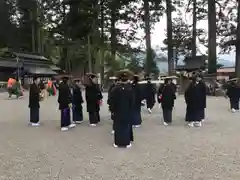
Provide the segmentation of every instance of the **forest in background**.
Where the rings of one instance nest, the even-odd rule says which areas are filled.
[[[173,61],[177,61],[179,56],[190,56],[195,57],[199,50],[198,45],[204,45],[208,50],[205,55],[208,57],[208,69],[209,73],[215,73],[217,68],[217,47],[221,48],[221,53],[227,53],[230,51],[236,51],[236,76],[240,78],[240,3],[236,0],[124,0],[56,0],[52,1],[46,0],[2,0],[0,3],[0,52],[7,48],[14,51],[31,52],[41,54],[49,58],[63,69],[69,72],[76,70],[84,72],[93,72],[101,74],[101,79],[106,75],[113,75],[116,70],[127,68],[137,73],[143,70],[147,73],[159,74],[158,69],[156,65],[156,61],[163,61],[164,57],[156,57],[156,53],[151,46],[151,31],[155,23],[159,22],[162,16],[166,14],[167,20],[166,38],[162,50],[167,53],[168,67],[169,73],[173,72]],[[197,23],[202,20],[208,20],[208,31],[206,32],[205,28],[197,28]],[[132,48],[131,44],[135,42],[143,42],[145,47]],[[142,40],[137,37],[138,30],[143,28],[145,36]],[[186,14],[192,14],[192,23],[189,24],[185,19]],[[138,56],[142,53],[147,54],[143,61]],[[122,29],[118,24],[127,24],[128,28]],[[172,16],[173,12],[177,14],[177,18]]]

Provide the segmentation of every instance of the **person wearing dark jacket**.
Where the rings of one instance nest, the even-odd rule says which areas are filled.
[[[161,108],[162,106],[164,125],[166,126],[172,123],[172,111],[174,106],[174,102],[176,98],[175,89],[170,78],[166,78],[164,84],[161,86],[160,87],[157,94],[158,99],[158,103],[161,103]]]
[[[103,97],[100,89],[98,83],[98,78],[96,74],[89,73],[87,76],[88,82],[84,85],[86,86],[85,91],[85,96],[87,107],[87,111],[89,114],[89,118],[90,126],[96,126],[100,121],[100,113],[99,115],[100,110],[100,106],[102,103],[102,101]]]
[[[154,107],[155,101],[155,96],[156,90],[154,84],[151,83],[151,79],[149,76],[147,79],[146,77],[147,83],[145,87],[145,96],[147,107],[148,112],[151,113],[152,113],[152,108]]]
[[[62,82],[59,86],[59,93],[58,97],[59,109],[61,112],[61,131],[66,131],[70,129],[68,128],[72,128],[76,126],[76,125],[71,123],[71,119],[70,114],[72,106],[72,96],[69,85],[68,84],[68,78],[66,77],[64,77]]]
[[[207,88],[205,83],[203,79],[201,78],[203,77],[197,77],[197,81],[199,81],[199,85],[201,88],[201,93],[202,91],[201,95],[200,93],[202,101],[201,105],[203,105],[199,107],[201,108],[200,111],[200,117],[202,122],[206,121],[205,120],[205,112],[206,106],[207,92]]]
[[[84,103],[81,90],[80,85],[81,85],[80,80],[75,80],[73,86],[73,103],[72,101],[73,107],[72,106],[73,122],[77,124],[78,124],[82,123],[83,119],[82,105],[83,101]]]
[[[226,94],[230,101],[230,108],[233,113],[237,111],[239,111],[239,105],[240,93],[240,89],[238,85],[236,84],[238,83],[232,82],[231,82],[228,87],[227,90]]]
[[[30,85],[29,98],[30,117],[30,122],[29,124],[33,126],[37,126],[41,125],[39,123],[39,115],[40,103],[39,105],[40,97],[40,89],[38,87],[38,78],[36,77],[33,78],[33,83]]]
[[[111,111],[114,113],[114,122],[115,126],[114,141],[114,147],[123,147],[127,148],[131,147],[131,143],[133,140],[132,119],[132,112],[134,109],[134,94],[132,85],[128,82],[131,76],[130,72],[126,70],[122,70],[117,73],[120,80],[120,81],[113,89],[110,95],[110,99],[109,103]]]
[[[137,82],[139,82],[139,77],[136,75],[134,75],[133,79],[132,88],[133,86],[134,98],[134,106],[132,114],[133,118],[132,116],[132,123],[133,127],[137,128],[141,126],[142,122],[141,113],[142,101],[144,98],[143,89],[142,85],[141,85]]]
[[[202,111],[206,105],[206,99],[202,97],[204,97],[206,96],[206,92],[203,87],[199,80],[200,79],[195,76],[194,75],[191,79],[191,82],[185,92],[185,101],[187,106],[186,117],[186,121],[187,121],[189,126],[192,127],[196,126],[197,127],[201,127],[202,125],[201,120],[202,122]]]
[[[114,134],[115,130],[114,115],[114,114],[111,109],[110,102],[111,104],[111,94],[116,86],[119,82],[119,81],[120,80],[116,79],[113,84],[109,87],[108,94],[108,98],[107,103],[109,106],[109,110],[111,114],[111,119],[113,122],[112,130],[112,134]]]

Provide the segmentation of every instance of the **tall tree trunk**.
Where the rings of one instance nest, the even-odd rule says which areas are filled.
[[[90,36],[89,34],[87,38],[88,42],[88,69],[89,73],[92,73],[93,72],[93,68],[91,67],[93,67],[92,63],[93,65],[92,61],[91,50],[91,43]]]
[[[42,42],[41,44],[42,39],[41,32],[41,28],[40,23],[38,23],[37,36],[37,47],[38,51],[37,51],[40,55],[42,52]]]
[[[117,48],[116,45],[117,47],[116,31],[116,17],[117,19],[116,14],[116,9],[115,2],[114,0],[111,4],[111,26],[110,30],[111,34],[111,52],[112,60],[115,61]]]
[[[209,74],[213,74],[216,73],[217,69],[217,54],[216,49],[217,45],[216,40],[216,28],[217,30],[216,21],[216,6],[215,1],[211,0],[208,0],[208,70]]]
[[[173,48],[172,31],[173,31],[172,24],[172,1],[170,0],[166,0],[166,6],[167,22],[167,34],[168,50],[168,74],[171,75],[173,71]]]
[[[34,19],[34,15],[33,11],[30,11],[30,15],[31,27],[31,32],[32,46],[32,52],[36,52],[36,48],[35,33],[35,28]]]
[[[102,46],[100,50],[101,50],[101,57],[100,68],[101,84],[103,87],[104,85],[104,64],[105,66],[104,54],[105,50],[104,52],[104,0],[101,0],[100,4],[101,8],[101,13],[100,11],[101,19],[101,46]]]
[[[145,71],[147,74],[151,73],[151,67],[153,59],[151,44],[151,34],[150,19],[149,4],[149,0],[144,0],[144,21],[145,25],[144,29],[145,31],[146,47],[146,52],[147,54],[145,66]]]
[[[42,20],[41,13],[42,8],[41,10],[41,0],[39,0],[37,4],[37,10],[36,8],[37,13],[36,11],[37,16],[36,20],[37,30],[37,51],[38,53],[42,53],[42,47],[41,43],[42,45],[41,41],[42,43],[41,28],[42,28],[41,25],[42,21],[41,23]]]
[[[237,25],[236,40],[236,51],[235,66],[235,71],[236,77],[240,77],[240,3],[238,0],[238,8],[237,21]]]
[[[196,57],[197,52],[195,51],[197,51],[196,44],[197,30],[197,26],[196,28],[197,24],[197,11],[196,13],[197,9],[197,0],[193,0],[193,20],[192,27],[193,25],[192,34],[192,57]]]

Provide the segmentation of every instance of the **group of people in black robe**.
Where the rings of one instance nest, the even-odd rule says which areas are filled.
[[[61,113],[61,131],[66,131],[74,127],[78,124],[82,123],[83,119],[83,114],[82,110],[83,108],[82,104],[84,103],[81,90],[81,85],[80,80],[74,80],[70,85],[68,77],[64,77],[61,82],[59,86],[58,101],[57,99],[59,105],[59,109]],[[100,121],[100,117],[99,113],[102,100],[103,96],[97,83],[97,75],[93,74],[87,74],[88,83],[85,84],[85,92],[86,97],[85,97],[87,105],[87,110],[89,114],[89,120],[91,126],[96,126]],[[39,79],[36,77],[34,77],[33,82],[30,86],[29,98],[30,118],[30,125],[35,126],[39,126],[39,113],[41,97],[40,95],[42,90],[39,86]],[[71,117],[71,111],[72,113],[72,120]]]
[[[157,101],[161,106],[163,114],[163,124],[167,126],[172,123],[172,112],[174,107],[174,103],[176,99],[176,85],[173,83],[171,78],[165,78],[164,82],[157,91],[155,87],[151,82],[151,78],[147,77],[147,83],[143,84],[139,83],[139,77],[126,70],[122,70],[117,73],[117,78],[114,84],[109,88],[108,97],[109,110],[111,113],[111,118],[113,121],[114,147],[130,147],[134,139],[133,134],[133,129],[141,126],[142,122],[141,113],[142,101],[146,100],[147,109],[150,114],[155,102],[155,96],[157,93]],[[74,83],[70,84],[68,78],[63,78],[59,86],[59,93],[58,97],[59,109],[61,113],[61,130],[65,131],[76,126],[76,124],[80,124],[83,120],[83,114],[82,109],[83,99],[80,84],[81,86],[80,80],[75,80]],[[186,112],[185,119],[190,127],[201,127],[205,118],[206,100],[206,86],[201,76],[197,74],[190,77],[190,83],[185,92]],[[90,126],[96,126],[100,121],[100,117],[99,112],[103,97],[98,82],[98,77],[94,74],[87,74],[84,84],[85,88],[85,95],[87,111],[89,116],[89,120]],[[38,87],[39,80],[36,76],[30,87],[29,97],[30,119],[30,124],[33,126],[39,126],[39,120],[40,98],[41,88]],[[227,95],[230,100],[230,105],[233,112],[239,110],[240,86],[235,83],[231,83],[227,90]],[[71,121],[71,111],[73,116]]]

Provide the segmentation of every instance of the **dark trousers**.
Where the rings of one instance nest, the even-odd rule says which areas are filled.
[[[95,112],[89,112],[89,120],[90,124],[96,124],[100,122],[100,116],[99,111]]]
[[[134,112],[133,110],[132,117],[132,125],[141,125],[142,124],[141,111],[142,110],[135,110]]]
[[[119,146],[124,147],[130,144],[133,139],[133,133],[132,128],[130,124],[125,124],[121,122],[115,122],[116,124],[116,129],[114,135],[114,143]]]
[[[147,106],[147,108],[152,109],[154,105],[154,103],[151,98],[150,100],[148,99],[146,100]]]
[[[239,110],[239,98],[230,98],[230,105],[231,109]]]
[[[83,114],[82,109],[78,108],[80,109],[76,108],[73,108],[72,112],[73,116],[73,121],[82,121],[83,119]]]
[[[205,119],[205,108],[203,109],[201,109],[199,113],[199,115],[201,119],[201,120]]]
[[[30,122],[33,123],[38,123],[39,121],[39,108],[37,108],[31,107],[30,110]]]
[[[168,123],[172,123],[172,109],[162,109],[163,111],[163,116],[164,122]]]
[[[200,122],[202,119],[203,112],[202,109],[195,109],[187,108],[186,117],[186,121],[189,122],[196,122],[196,121]]]
[[[71,124],[70,109],[68,108],[69,109],[61,110],[61,127],[67,127]]]

